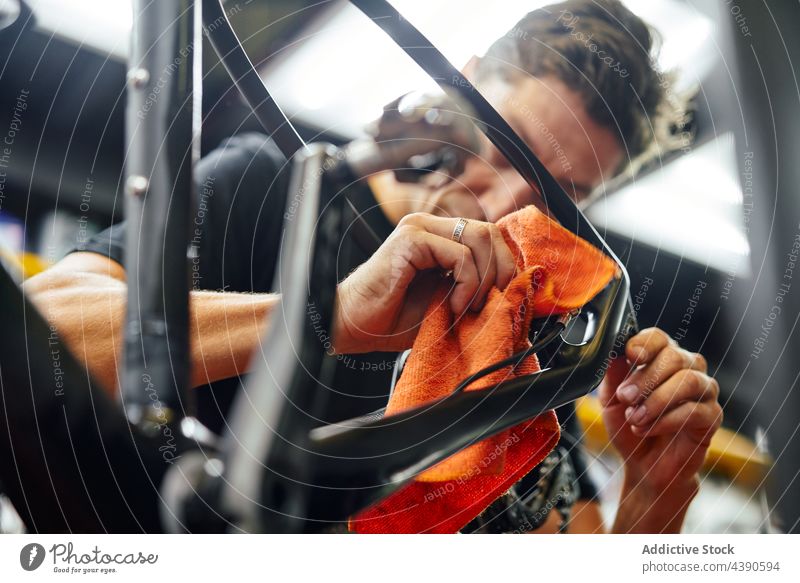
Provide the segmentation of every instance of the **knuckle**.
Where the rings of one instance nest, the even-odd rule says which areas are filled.
[[[708,388],[715,401],[719,398],[720,392],[720,387],[718,382],[714,377],[710,377],[708,385]]]
[[[694,371],[695,380],[697,388],[702,391],[704,395],[712,391],[712,385],[713,379],[704,373],[699,371]]]
[[[702,420],[705,425],[706,423],[713,434],[721,425],[724,417],[723,408],[716,402],[705,407],[701,405],[696,406],[695,410]]]
[[[388,240],[382,249],[380,256],[384,261],[389,261],[392,266],[398,266],[410,262],[414,256],[419,255],[420,252],[418,240],[406,233],[398,232],[392,239]]]
[[[656,342],[665,346],[673,347],[678,347],[677,342],[670,337],[665,331],[659,328],[654,327],[650,330],[652,330],[652,341]]]
[[[414,241],[417,232],[417,228],[413,226],[409,223],[402,223],[406,218],[405,216],[395,229],[394,232],[394,239],[404,241],[402,240]]]
[[[690,359],[690,363],[695,367],[703,371],[703,372],[707,371],[708,365],[706,358],[702,354],[698,353],[688,353]]]
[[[704,395],[710,394],[716,398],[717,394],[716,381],[703,372],[695,370],[687,370],[685,372],[688,389],[694,392],[700,393]]]
[[[690,391],[694,391],[700,388],[705,384],[701,376],[705,376],[697,371],[689,369],[683,369],[681,372],[681,384]]]
[[[659,328],[651,327],[642,330],[630,340],[629,344],[634,347],[644,347],[658,343],[664,334]]]
[[[714,405],[714,413],[715,411],[714,420],[714,425],[715,429],[720,428],[724,419],[724,413],[723,409],[720,404],[715,402]]]
[[[398,227],[418,226],[421,225],[427,216],[425,213],[419,212],[415,212],[406,215],[402,217],[398,223]]]
[[[673,347],[669,347],[664,349],[662,353],[665,367],[671,369],[684,369],[688,363],[686,356],[682,351]]]
[[[492,231],[490,227],[487,223],[476,223],[475,236],[478,242],[483,244],[491,242],[492,238]]]

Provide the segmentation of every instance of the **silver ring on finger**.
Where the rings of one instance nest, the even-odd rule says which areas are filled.
[[[454,228],[452,235],[452,240],[461,243],[463,233],[468,223],[467,219],[459,218]]]

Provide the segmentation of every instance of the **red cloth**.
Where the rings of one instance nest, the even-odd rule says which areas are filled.
[[[548,218],[532,205],[501,219],[498,225],[516,260],[517,274],[505,290],[492,289],[480,313],[469,312],[456,321],[446,300],[449,284],[444,282],[433,297],[402,375],[388,404],[386,416],[392,415],[448,395],[467,376],[530,346],[528,337],[531,319],[565,312],[582,306],[604,287],[616,272],[616,265],[598,250]],[[425,471],[404,487],[351,519],[350,529],[360,533],[456,533],[545,458],[559,440],[559,427],[554,411],[549,412],[473,445]],[[507,379],[539,371],[539,363],[533,355],[513,371],[509,366],[477,381],[465,390],[481,390]]]

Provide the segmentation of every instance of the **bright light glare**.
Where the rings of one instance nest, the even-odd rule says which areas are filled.
[[[358,136],[364,124],[379,116],[383,105],[409,90],[436,87],[380,29],[346,1],[331,11],[331,16],[311,29],[297,47],[272,64],[263,72],[268,86],[290,116],[316,127],[348,137]],[[600,225],[693,260],[742,274],[747,272],[748,243],[743,230],[741,200],[732,137],[724,136],[639,181],[591,209],[590,216]],[[501,10],[484,0],[469,0],[456,3],[439,0],[393,0],[393,4],[433,42],[456,67],[462,67],[472,55],[483,55],[494,40],[508,32],[525,12],[550,3],[505,1]],[[665,71],[680,68],[678,90],[701,81],[719,57],[714,46],[714,24],[690,5],[672,0],[625,0],[632,10],[658,28],[662,41],[658,64]]]
[[[288,114],[312,126],[349,137],[360,135],[364,125],[379,116],[384,105],[406,92],[417,89],[438,91],[436,84],[425,74],[371,21],[347,1],[331,7],[327,18],[305,31],[306,35],[297,46],[265,69],[264,75],[270,90]],[[482,54],[494,40],[507,32],[522,15],[539,6],[547,4],[547,0],[506,0],[503,10],[488,8],[484,0],[459,0],[457,13],[453,13],[454,3],[441,1],[395,0],[393,4],[433,42],[456,67],[463,67],[473,54]]]
[[[437,89],[432,81],[374,24],[347,1],[332,6],[325,20],[314,24],[294,49],[287,51],[264,70],[264,76],[270,89],[287,113],[306,124],[351,138],[361,134],[363,126],[380,114],[382,106],[404,93],[417,89]],[[392,0],[399,11],[428,37],[456,67],[463,67],[473,55],[482,56],[494,40],[506,34],[524,14],[531,10],[550,4],[549,0],[503,0],[502,9],[484,0],[461,0],[456,3],[444,0]],[[632,10],[657,26],[663,40],[658,62],[665,71],[680,66],[681,74],[678,88],[697,83],[711,67],[716,56],[713,45],[713,22],[686,4],[673,0],[627,0]]]
[[[126,60],[129,49],[129,41],[132,18],[131,0],[26,0],[35,15],[38,28],[49,34],[86,46],[102,54],[121,60]]]
[[[607,228],[641,242],[725,272],[734,272],[742,276],[749,272],[749,246],[744,229],[741,186],[736,178],[740,170],[737,166],[733,136],[727,133],[658,170],[639,179],[606,199],[598,201],[587,212],[588,217],[600,228]]]
[[[325,18],[309,26],[294,46],[275,59],[263,73],[269,88],[289,116],[313,127],[347,137],[359,136],[365,124],[379,116],[384,104],[413,89],[438,90],[435,84],[377,27],[347,1],[332,5]],[[590,209],[590,217],[601,225],[700,262],[743,274],[747,269],[748,243],[743,231],[741,201],[732,137],[724,136],[654,173],[645,177]],[[397,9],[427,35],[456,67],[463,67],[472,55],[483,55],[493,41],[507,32],[526,12],[551,3],[547,0],[504,0],[501,8],[484,0],[392,0]],[[714,24],[688,4],[671,0],[624,0],[634,12],[657,27],[663,41],[658,61],[663,70],[680,69],[679,89],[702,80],[715,61]],[[132,14],[130,0],[28,0],[41,29],[121,60],[127,55]]]

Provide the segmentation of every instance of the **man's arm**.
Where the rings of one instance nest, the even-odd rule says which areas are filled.
[[[685,351],[663,331],[653,328],[640,332],[626,344],[625,358],[613,361],[598,393],[604,408],[604,422],[612,443],[624,461],[624,475],[616,517],[610,526],[613,533],[679,533],[688,508],[699,488],[698,472],[703,462],[711,437],[721,423],[722,413],[718,400],[719,386],[707,373],[707,365],[703,356]],[[599,504],[586,500],[575,504],[568,529],[570,533],[605,532]],[[643,407],[645,412],[636,416],[636,407]]]
[[[431,296],[446,272],[453,279],[448,300],[456,314],[481,308],[492,285],[504,289],[514,274],[514,259],[497,227],[487,223],[471,222],[460,243],[450,239],[456,220],[418,214],[407,216],[372,257],[340,284],[337,290],[337,310],[331,333],[336,351],[343,353],[402,350],[411,346]],[[114,393],[118,382],[118,357],[123,340],[122,332],[127,292],[124,270],[120,264],[97,253],[74,253],[24,284],[25,292],[51,324],[55,325],[75,356],[107,390]],[[281,299],[277,294],[240,294],[223,292],[193,291],[190,296],[190,336],[193,384],[197,385],[235,376],[246,371],[252,354],[257,347],[270,314]]]
[[[624,481],[613,531],[629,533],[676,533],[680,531],[688,507],[699,489],[699,473],[712,437],[721,424],[723,414],[719,401],[719,385],[707,372],[707,364],[702,355],[685,351],[662,330],[651,328],[639,333],[627,343],[624,357],[613,361],[598,393],[603,407],[604,423],[613,445],[624,461]]]
[[[619,534],[632,533],[679,533],[681,529],[688,507],[697,492],[697,480],[681,486],[675,486],[672,490],[654,491],[641,481],[636,483],[626,474],[615,519],[610,532]],[[573,507],[567,530],[569,534],[600,534],[608,532],[604,523],[599,503],[587,500],[578,500]],[[553,529],[541,532],[556,533]]]
[[[124,319],[127,291],[123,266],[97,253],[81,252],[68,255],[53,267],[25,282],[22,289],[48,320],[55,325],[74,355],[109,392],[116,393],[120,352],[123,341],[122,326]],[[252,352],[262,334],[266,316],[280,300],[275,294],[241,294],[217,292],[191,291],[190,299],[191,384],[195,386],[234,376],[246,371]]]

